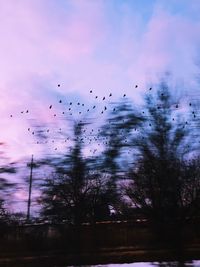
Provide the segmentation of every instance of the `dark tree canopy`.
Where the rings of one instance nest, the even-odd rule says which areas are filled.
[[[146,97],[145,118],[140,137],[137,137],[137,146],[140,155],[138,163],[135,168],[131,170],[129,176],[133,180],[130,186],[126,188],[126,193],[136,207],[140,208],[145,215],[157,222],[167,222],[176,220],[178,218],[182,218],[182,191],[184,190],[183,175],[183,156],[186,150],[186,143],[185,141],[188,135],[187,129],[183,125],[178,118],[174,119],[176,115],[167,83],[162,82],[155,95],[150,94]]]
[[[43,192],[44,198],[43,197],[44,205],[43,214],[49,216],[53,216],[56,220],[60,221],[64,220],[73,223],[77,225],[83,222],[90,221],[96,221],[97,219],[106,218],[109,214],[109,199],[107,192],[106,184],[102,178],[100,173],[90,168],[90,160],[83,155],[82,136],[82,132],[83,124],[75,123],[74,126],[74,144],[69,153],[65,157],[60,159],[55,166],[55,170],[51,177],[46,181],[45,188]]]

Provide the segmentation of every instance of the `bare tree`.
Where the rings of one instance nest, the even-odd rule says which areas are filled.
[[[85,123],[75,123],[73,128],[74,138],[74,144],[68,154],[55,161],[55,169],[50,178],[48,178],[43,186],[43,214],[49,218],[53,218],[59,221],[66,221],[78,225],[87,221],[95,221],[109,215],[108,202],[106,199],[106,192],[107,192],[105,184],[101,178],[101,174],[96,170],[92,169],[91,161],[87,157],[83,155],[83,150],[82,131]]]
[[[146,217],[151,220],[157,225],[167,225],[174,224],[177,220],[181,223],[183,216],[183,190],[185,190],[185,185],[183,175],[183,167],[184,163],[183,158],[185,151],[189,151],[188,142],[188,131],[185,125],[184,118],[181,119],[176,117],[176,113],[180,104],[173,102],[166,82],[162,82],[157,90],[156,94],[151,93],[146,98],[146,105],[144,111],[145,120],[141,129],[140,135],[137,138],[136,142],[139,153],[139,158],[135,168],[130,171],[129,176],[132,181],[126,188],[126,194],[132,202],[133,206],[137,207]]]

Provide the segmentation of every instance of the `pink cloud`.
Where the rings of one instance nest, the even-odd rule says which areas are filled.
[[[107,95],[112,90],[114,98],[118,98],[124,92],[137,100],[149,81],[157,81],[160,74],[166,70],[172,70],[177,78],[184,79],[186,83],[191,84],[192,76],[196,70],[194,64],[194,59],[196,55],[196,48],[199,43],[200,29],[199,21],[175,13],[173,14],[166,10],[159,4],[155,4],[153,12],[144,24],[142,15],[131,9],[129,3],[121,5],[119,14],[115,11],[110,11],[107,5],[107,1],[74,0],[64,1],[47,0],[41,1],[12,0],[8,1],[1,1],[0,15],[1,19],[0,30],[1,39],[0,48],[0,95],[1,101],[0,110],[2,118],[0,123],[2,129],[0,139],[5,139],[22,154],[31,154],[30,146],[21,143],[21,137],[28,126],[28,121],[19,119],[11,124],[9,117],[11,113],[18,113],[26,107],[33,111],[32,116],[42,122],[52,123],[52,118],[46,109],[56,95],[67,95],[71,92],[75,92],[93,102],[88,89],[93,88],[94,92],[101,96]],[[139,84],[139,88],[136,92],[135,83]],[[57,83],[62,83],[61,87],[57,88]],[[61,112],[57,106],[56,111]]]

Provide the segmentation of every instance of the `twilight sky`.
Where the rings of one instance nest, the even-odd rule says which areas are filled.
[[[55,113],[59,115],[70,101],[79,101],[88,105],[94,105],[94,94],[100,97],[107,96],[112,92],[112,100],[116,100],[125,93],[137,101],[148,84],[157,81],[164,71],[171,71],[176,83],[181,84],[181,90],[190,94],[198,87],[195,79],[200,71],[199,67],[200,57],[199,53],[200,43],[200,0],[194,0],[5,0],[0,0],[0,34],[1,38],[0,47],[0,112],[1,116],[0,125],[0,141],[6,143],[7,152],[10,157],[35,155],[37,149],[31,133],[34,129],[27,130],[31,124],[50,123],[59,124],[57,117],[52,117]],[[62,98],[62,105],[59,104],[58,100]],[[50,105],[54,105],[52,109],[48,109]],[[92,88],[93,94],[89,93]],[[137,90],[135,84],[139,85]]]

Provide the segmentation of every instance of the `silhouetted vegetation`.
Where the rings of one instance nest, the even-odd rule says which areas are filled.
[[[107,219],[109,214],[109,203],[107,190],[107,184],[97,171],[91,168],[91,163],[89,159],[83,155],[83,150],[82,133],[84,125],[83,123],[75,123],[73,129],[74,139],[74,143],[69,152],[64,158],[56,159],[51,163],[54,168],[54,172],[52,173],[51,177],[47,179],[44,185],[43,196],[43,204],[44,202],[43,214],[54,221],[63,221],[77,225],[87,221],[94,222],[97,220]]]
[[[171,97],[167,81],[162,81],[159,85],[145,95],[145,103],[142,109],[136,108],[130,100],[124,95],[122,101],[111,104],[111,110],[103,126],[95,130],[90,123],[85,120],[74,122],[71,140],[66,132],[65,137],[65,142],[70,142],[67,150],[56,156],[42,159],[40,166],[47,166],[49,172],[46,179],[42,181],[42,196],[39,201],[42,205],[42,215],[44,220],[69,223],[79,225],[84,222],[94,222],[103,220],[143,218],[152,221],[156,225],[170,225],[176,223],[177,227],[188,220],[199,216],[199,162],[197,148],[192,140],[193,136],[188,126],[188,121],[197,118],[186,118],[179,109],[180,103]],[[192,108],[190,102],[186,108]],[[91,144],[96,148],[90,150]],[[105,106],[103,113],[109,107]],[[92,155],[87,152],[93,151]],[[42,134],[42,141],[45,135]],[[70,111],[72,103],[70,103]]]
[[[51,223],[59,223],[79,226],[84,223],[94,223],[107,220],[145,220],[152,224],[155,231],[162,237],[166,236],[170,240],[170,236],[175,236],[181,242],[181,230],[184,224],[189,221],[198,221],[199,213],[199,173],[198,142],[194,142],[194,133],[190,131],[189,122],[198,119],[196,113],[187,118],[179,108],[181,104],[171,96],[167,82],[163,81],[157,87],[150,88],[144,99],[144,106],[136,107],[133,102],[125,96],[118,102],[105,106],[101,114],[109,109],[108,115],[102,126],[96,129],[90,118],[73,121],[71,131],[63,132],[59,129],[58,134],[63,142],[63,148],[60,153],[45,157],[35,162],[40,174],[34,182],[33,191],[37,189],[42,194],[38,199],[38,204],[41,208],[39,220]],[[35,133],[38,139],[37,143],[49,143],[48,136],[50,129],[43,131],[41,125]],[[193,104],[189,103],[183,108],[190,109]],[[55,138],[49,142],[56,144]],[[71,101],[69,105],[70,113],[72,105]],[[161,231],[166,234],[160,235]]]
[[[5,200],[7,200],[8,201],[11,196],[12,192],[13,187],[14,189],[15,183],[12,182],[8,180],[5,176],[11,175],[16,173],[16,164],[12,162],[10,163],[9,164],[9,160],[5,155],[4,153],[1,149],[0,155],[2,164],[0,168],[0,176],[1,174],[0,181],[0,225],[3,226],[10,222],[11,217],[9,213],[8,208],[5,207]],[[0,146],[2,147],[5,145],[2,143],[0,143]]]
[[[154,226],[150,229],[159,237],[158,241],[162,240],[172,242],[181,251],[182,230],[188,222],[198,227],[200,204],[200,175],[199,142],[193,137],[197,135],[198,118],[196,109],[191,102],[182,104],[171,96],[169,85],[166,81],[161,81],[159,85],[149,89],[144,98],[144,105],[137,106],[124,94],[120,102],[106,104],[100,114],[108,113],[106,119],[99,124],[93,120],[88,115],[81,119],[70,119],[66,116],[62,126],[54,132],[54,136],[50,138],[50,127],[37,125],[37,129],[33,132],[38,144],[54,144],[53,154],[47,154],[43,158],[32,161],[27,167],[26,177],[30,176],[29,183],[29,192],[27,220],[24,219],[24,214],[14,214],[10,217],[15,223],[32,222],[34,216],[30,216],[31,208],[32,198],[37,199],[37,207],[40,212],[35,221],[72,225],[79,229],[84,224],[92,224],[103,221],[127,220],[133,222],[145,223]],[[9,221],[7,212],[4,205],[5,193],[0,199],[0,217]],[[14,191],[5,178],[0,178],[0,192]],[[6,173],[15,174],[15,167],[6,165],[0,169],[0,173]],[[70,117],[73,103],[69,102]],[[77,106],[83,109],[84,105],[78,102]],[[81,234],[78,230],[76,242]],[[193,124],[196,132],[191,131]],[[37,178],[34,177],[37,167]],[[52,104],[48,107],[52,111]],[[62,141],[57,143],[56,138]],[[91,109],[97,109],[95,105]],[[69,124],[66,128],[64,123]],[[63,103],[60,99],[59,105]],[[60,143],[62,144],[58,153]],[[79,115],[83,112],[79,111]]]
[[[156,95],[148,95],[146,99],[146,105],[144,110],[145,118],[144,122],[141,128],[141,135],[136,137],[136,145],[139,152],[139,159],[137,165],[129,171],[129,178],[133,181],[126,189],[126,193],[136,207],[140,208],[147,218],[153,219],[157,223],[173,221],[179,218],[182,218],[182,214],[184,205],[184,197],[182,193],[185,186],[183,179],[183,165],[184,167],[183,154],[186,145],[185,140],[188,133],[181,123],[173,122],[173,105],[167,85],[163,82]]]

